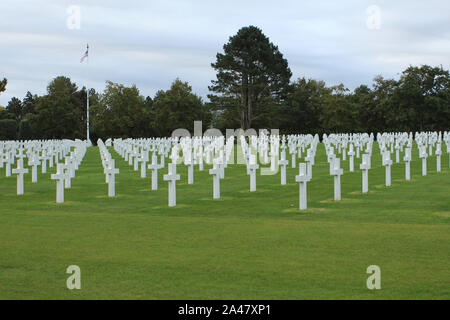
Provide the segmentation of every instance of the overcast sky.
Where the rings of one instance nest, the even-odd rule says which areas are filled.
[[[361,84],[370,85],[374,76],[380,74],[388,78],[398,78],[400,72],[409,65],[442,65],[446,69],[450,69],[450,0],[406,1],[373,1],[355,0],[351,1],[249,0],[204,0],[92,1],[70,0],[0,0],[0,78],[8,78],[7,91],[0,95],[0,105],[5,106],[12,96],[16,96],[22,99],[27,90],[40,95],[44,94],[49,81],[59,75],[69,76],[79,87],[87,86],[103,92],[106,79],[128,85],[136,84],[143,96],[153,96],[158,89],[167,89],[176,77],[191,84],[194,92],[205,98],[208,92],[207,87],[216,76],[210,64],[215,61],[216,52],[222,51],[223,44],[243,26],[254,25],[259,27],[281,51],[287,59],[293,74],[292,80],[302,77],[324,80],[329,86],[343,82],[350,90]],[[86,47],[86,42],[90,45],[89,61],[79,64]],[[80,10],[80,24],[77,30],[76,10],[70,12],[71,5]]]

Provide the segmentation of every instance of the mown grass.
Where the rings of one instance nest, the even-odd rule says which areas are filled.
[[[16,177],[5,178],[4,169],[0,169],[0,298],[6,299],[450,299],[450,175],[448,154],[442,156],[442,173],[436,173],[434,157],[428,157],[428,176],[421,177],[421,163],[414,149],[412,167],[412,181],[404,181],[404,163],[394,164],[392,171],[392,187],[384,187],[384,172],[376,146],[369,175],[369,194],[361,194],[361,172],[348,173],[348,161],[342,161],[342,202],[333,202],[333,179],[321,144],[318,149],[312,180],[308,185],[308,211],[298,211],[298,185],[294,180],[299,168],[288,170],[288,185],[280,186],[280,175],[257,177],[257,192],[249,193],[249,179],[243,165],[229,165],[221,185],[221,200],[212,199],[212,178],[208,173],[208,165],[202,173],[195,169],[194,185],[187,185],[187,168],[177,166],[182,179],[177,186],[177,207],[167,207],[167,183],[161,180],[168,167],[159,172],[159,190],[151,191],[150,173],[144,180],[110,148],[121,171],[116,178],[116,198],[109,198],[97,147],[89,148],[70,190],[65,191],[65,204],[55,204],[55,182],[49,179],[54,168],[44,175],[39,173],[39,183],[31,184],[31,173],[26,176],[25,193],[22,197],[15,194]],[[66,289],[66,267],[74,264],[81,267],[82,290]],[[377,264],[381,269],[381,290],[368,290],[366,286],[366,267]],[[360,159],[356,159],[354,168],[359,168]]]

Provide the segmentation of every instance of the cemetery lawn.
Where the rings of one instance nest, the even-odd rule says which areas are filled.
[[[151,191],[150,170],[144,180],[110,147],[121,173],[116,176],[116,198],[108,198],[98,147],[89,148],[70,189],[65,192],[65,204],[55,204],[56,182],[49,178],[56,168],[50,168],[47,174],[39,174],[39,183],[31,184],[31,170],[25,177],[25,195],[16,196],[16,177],[5,178],[5,168],[0,168],[0,299],[450,299],[450,175],[448,154],[442,155],[442,172],[437,174],[435,156],[428,157],[428,176],[421,177],[421,163],[415,146],[411,166],[412,181],[404,181],[404,162],[392,166],[392,187],[384,187],[384,171],[376,143],[369,173],[369,194],[361,194],[360,159],[355,159],[355,173],[348,173],[348,161],[341,161],[344,171],[342,182],[342,202],[333,202],[333,179],[330,175],[323,144],[319,144],[312,179],[308,186],[308,211],[298,211],[298,184],[294,182],[298,169],[287,168],[288,185],[280,186],[280,174],[273,176],[257,176],[257,192],[249,193],[249,178],[243,165],[229,165],[221,182],[221,199],[212,200],[212,177],[208,173],[208,165],[201,173],[195,168],[194,185],[187,185],[187,167],[177,166],[182,179],[177,183],[177,207],[168,208],[167,182],[161,180],[168,168],[159,171],[159,190]],[[81,290],[68,290],[66,286],[66,267],[77,264],[81,269]],[[368,265],[378,265],[381,269],[381,290],[367,290]]]

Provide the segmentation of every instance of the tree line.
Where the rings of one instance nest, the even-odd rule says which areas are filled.
[[[213,127],[223,131],[227,128],[269,128],[279,128],[281,133],[318,133],[449,130],[450,120],[450,73],[441,66],[410,66],[403,71],[398,80],[376,76],[371,85],[362,85],[351,91],[342,84],[331,86],[320,80],[302,78],[292,81],[288,62],[280,51],[257,27],[249,26],[240,29],[223,47],[223,53],[218,53],[212,67],[216,72],[216,79],[211,81],[207,103],[193,91],[189,83],[176,78],[168,90],[159,90],[153,97],[143,96],[135,85],[129,87],[108,81],[102,94],[89,89],[91,139],[114,137],[133,137],[169,136],[174,129],[185,128],[192,132],[194,120],[202,120],[204,128]],[[15,97],[10,100],[5,108],[0,107],[0,139],[86,139],[86,87],[80,88],[67,77],[59,75],[50,82],[45,95],[38,96],[28,92],[22,100]],[[7,89],[7,78],[0,81],[0,94]]]

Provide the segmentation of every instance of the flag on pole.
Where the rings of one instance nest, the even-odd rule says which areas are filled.
[[[89,44],[88,46],[87,44],[87,48],[86,51],[80,60],[80,64],[81,63],[85,60],[84,59],[88,57]]]

